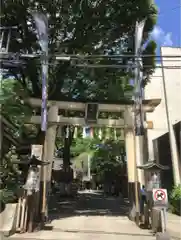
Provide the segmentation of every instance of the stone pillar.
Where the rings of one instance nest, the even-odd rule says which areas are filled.
[[[128,182],[128,197],[130,204],[130,217],[132,221],[135,217],[136,208],[135,195],[135,184],[136,180],[135,171],[135,147],[133,131],[132,129],[125,129],[125,138],[126,152],[127,164]]]
[[[47,168],[47,181],[51,181],[51,177],[52,167],[54,156],[55,146],[56,134],[57,130],[58,112],[58,107],[55,105],[51,105],[53,106],[50,106],[48,114],[48,127],[46,133],[45,141],[46,145],[46,160],[50,162],[50,163]]]
[[[134,221],[135,219],[139,218],[139,193],[140,185],[138,182],[138,173],[136,163],[136,145],[134,132],[133,123],[132,111],[129,109],[125,112],[125,143],[127,162],[128,184],[128,196],[130,204],[130,207],[129,218]]]
[[[139,166],[143,164],[144,164],[145,160],[144,162],[144,136],[135,136],[136,150],[136,160],[137,166]],[[143,170],[138,169],[138,181],[141,185],[145,185],[145,181],[144,172]]]
[[[58,117],[58,108],[56,105],[52,105],[49,107],[48,116],[48,125],[45,137],[44,146],[43,156],[43,160],[46,161],[50,162],[51,163],[47,165],[42,167],[41,182],[42,195],[41,193],[42,199],[40,199],[41,204],[42,202],[42,208],[41,206],[42,212],[42,218],[47,218],[48,216],[48,210],[47,199],[49,195],[49,191],[51,188],[51,181],[52,165],[54,157],[55,144],[57,127]]]

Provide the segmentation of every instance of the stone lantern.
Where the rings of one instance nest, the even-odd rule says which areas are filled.
[[[168,166],[165,166],[158,163],[154,160],[152,161],[148,161],[147,163],[140,166],[138,166],[136,167],[145,171],[146,179],[147,179],[146,184],[146,189],[147,191],[151,191],[155,188],[159,188],[161,187],[160,176],[160,172],[166,170],[170,169],[169,168]]]
[[[153,161],[149,161],[146,163],[140,166],[137,166],[137,169],[138,168],[145,171],[146,183],[146,187],[145,185],[146,190],[147,200],[147,204],[146,209],[144,213],[144,225],[147,226],[152,226],[153,231],[156,232],[161,229],[160,212],[159,213],[158,209],[154,209],[153,206],[152,190],[157,188],[161,188],[160,173],[162,171],[168,170],[170,168],[167,166],[165,166],[158,163],[154,160]],[[151,218],[151,224],[149,222],[150,216]]]

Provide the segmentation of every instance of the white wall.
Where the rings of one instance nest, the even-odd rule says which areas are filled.
[[[166,116],[165,103],[162,73],[162,68],[156,68],[155,72],[151,78],[150,83],[146,86],[145,91],[145,99],[157,98],[161,98],[161,102],[159,106],[155,110],[153,113],[147,113],[147,121],[153,121],[154,126],[154,130],[148,130],[148,143],[149,159],[154,160],[153,146],[152,141],[155,139],[168,132],[167,120]],[[164,68],[165,82],[168,102],[168,106],[171,120],[172,124],[174,124],[181,121],[181,69],[168,69]],[[175,55],[181,56],[181,48],[177,48],[163,47],[162,50],[162,55],[165,56],[177,56]],[[164,66],[181,66],[181,58],[171,58],[173,59],[167,58],[163,58],[163,62]]]

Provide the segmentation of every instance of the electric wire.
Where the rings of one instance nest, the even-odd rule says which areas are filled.
[[[176,63],[181,62],[181,55],[165,55],[161,56],[157,55],[156,56],[152,55],[144,55],[140,57],[133,55],[91,55],[87,56],[83,55],[51,55],[55,58],[50,59],[52,60],[56,63],[48,63],[49,66],[56,66],[58,61],[66,62],[68,61],[72,67],[91,68],[104,68],[129,69],[133,69],[137,67],[134,62],[129,62],[129,60],[128,59],[128,64],[109,64],[93,63],[86,63],[86,61],[91,60],[97,61],[102,59],[96,59],[97,57],[99,58],[103,58],[103,59],[107,58],[111,60],[119,61],[122,59],[129,57],[133,58],[132,61],[137,59],[153,57],[157,59],[156,61],[158,61],[158,58],[163,59],[164,62],[169,62],[169,64],[173,63],[174,62]],[[0,55],[0,61],[1,63],[5,63],[10,62],[8,63],[16,64],[16,61],[22,59],[40,59],[44,56],[41,54],[21,54],[7,53],[1,52]],[[144,69],[149,68],[154,68],[181,69],[181,64],[166,65],[162,66],[159,62],[154,67],[151,65],[144,65],[143,67]],[[73,63],[74,60],[79,61],[85,61],[85,63]],[[41,64],[41,62],[37,62],[37,64]]]
[[[145,58],[166,58],[170,59],[171,58],[181,58],[181,55],[162,55],[164,56],[158,55],[148,54],[136,56],[133,54],[118,54],[112,55],[104,54],[96,55],[92,54],[87,55],[71,54],[65,55],[67,54],[58,54],[54,53],[56,54],[49,54],[48,58],[55,58],[56,60],[60,60],[65,61],[82,59],[82,60],[86,59],[86,60],[90,58],[90,59],[107,58],[132,58],[136,59]],[[4,56],[8,56],[24,58],[40,58],[44,56],[43,54],[20,54],[8,52],[9,53],[4,52],[0,52],[0,58]]]
[[[167,10],[169,11],[165,11],[162,13],[163,12],[158,13],[159,18],[161,16],[162,16],[168,12],[174,11],[181,8],[181,4],[177,6],[170,9]]]
[[[137,66],[133,64],[128,65],[116,64],[70,64],[71,67],[84,68],[106,68],[121,69],[125,69],[129,70],[137,68]],[[143,69],[149,69],[151,68],[156,69],[158,68],[163,69],[161,68],[168,69],[173,69],[173,70],[177,69],[181,69],[181,65],[170,65],[172,66],[166,65],[154,65],[156,66],[148,65],[142,65],[144,66],[139,69],[145,70]],[[4,68],[9,68],[7,67],[6,66],[6,62],[3,63],[3,60],[0,59],[1,67]],[[57,64],[55,63],[48,63],[43,65],[53,66],[57,66]],[[12,64],[12,67],[17,65],[17,64],[10,60],[9,62],[8,60],[8,64]],[[39,62],[38,61],[37,66],[41,66],[41,63]],[[25,65],[24,63],[23,65]]]

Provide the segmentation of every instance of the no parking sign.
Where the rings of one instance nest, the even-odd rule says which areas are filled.
[[[153,189],[152,194],[153,198],[154,206],[157,207],[163,208],[168,206],[168,197],[167,190],[165,189]]]

